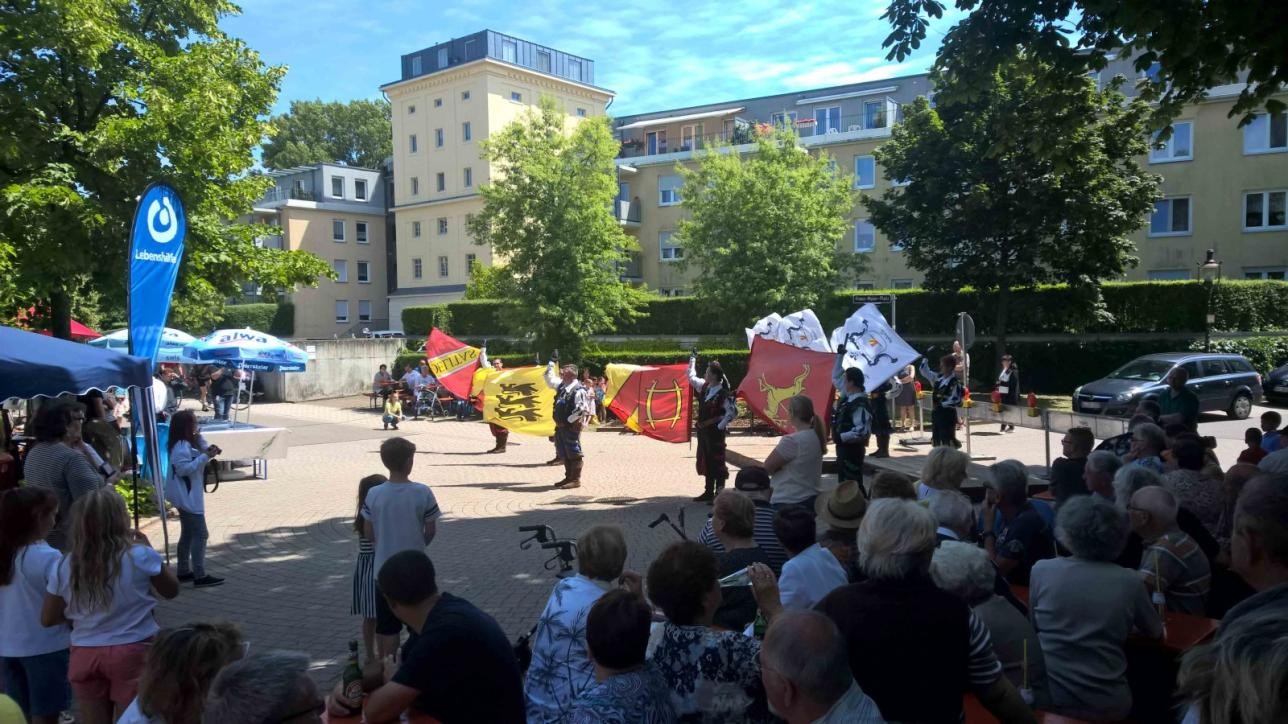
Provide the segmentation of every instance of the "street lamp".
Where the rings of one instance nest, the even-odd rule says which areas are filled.
[[[1197,263],[1197,270],[1198,278],[1205,284],[1207,295],[1205,326],[1205,352],[1211,352],[1210,336],[1212,327],[1215,321],[1212,305],[1214,283],[1221,279],[1222,262],[1216,259],[1214,250],[1208,248],[1204,262]]]

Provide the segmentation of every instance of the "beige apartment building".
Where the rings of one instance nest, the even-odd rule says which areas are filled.
[[[308,251],[331,263],[336,279],[320,279],[316,287],[300,287],[288,295],[294,306],[294,339],[324,339],[357,335],[389,328],[385,184],[382,171],[325,163],[270,172],[276,185],[253,206],[253,222],[279,227],[282,234],[262,236],[257,243],[272,248]],[[259,290],[248,290],[252,299]]]
[[[397,243],[396,281],[388,299],[391,328],[401,329],[401,309],[462,298],[472,263],[491,264],[491,250],[474,244],[465,230],[466,219],[483,205],[477,189],[492,178],[494,171],[480,155],[479,141],[515,121],[545,97],[553,97],[574,124],[579,118],[602,117],[614,94],[594,85],[594,65],[593,61],[488,30],[402,56],[402,78],[381,88],[390,100],[392,111],[394,184],[391,208]]]
[[[695,271],[678,268],[685,251],[677,236],[683,192],[676,165],[692,167],[703,148],[716,142],[733,144],[744,153],[755,148],[742,143],[757,122],[795,125],[806,148],[825,153],[854,176],[856,189],[878,196],[891,186],[872,154],[891,134],[891,127],[901,119],[901,108],[922,94],[934,98],[927,75],[915,75],[855,84],[634,115],[617,119],[616,129],[624,146],[619,165],[618,215],[624,228],[639,239],[640,255],[623,269],[623,278],[669,295],[686,294]],[[1242,130],[1227,115],[1241,86],[1214,87],[1206,101],[1189,106],[1177,120],[1171,142],[1141,161],[1164,179],[1154,213],[1134,239],[1140,264],[1125,276],[1129,279],[1191,279],[1210,248],[1222,263],[1224,279],[1284,279],[1288,264],[1288,220],[1284,219],[1288,189],[1288,143],[1284,115],[1262,116]],[[871,257],[868,270],[858,284],[862,288],[907,288],[919,285],[922,275],[908,267],[898,245],[868,223],[863,206],[856,204],[851,232],[841,243],[843,249]],[[1119,61],[1100,75],[1106,80],[1116,73],[1135,74],[1128,61]]]

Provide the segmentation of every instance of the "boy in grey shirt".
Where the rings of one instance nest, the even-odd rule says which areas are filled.
[[[429,486],[408,479],[414,463],[415,445],[404,438],[394,437],[383,441],[380,450],[381,461],[388,470],[388,481],[372,488],[367,495],[361,511],[364,522],[364,536],[375,543],[374,569],[377,574],[388,559],[397,553],[408,550],[424,551],[436,534],[436,521],[442,514]],[[395,653],[403,625],[393,613],[382,595],[376,595],[377,619],[376,627],[378,656],[382,659]]]

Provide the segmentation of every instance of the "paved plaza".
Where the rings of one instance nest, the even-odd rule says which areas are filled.
[[[185,585],[178,599],[162,603],[158,610],[163,626],[222,617],[239,623],[254,650],[293,649],[310,655],[318,679],[325,683],[337,675],[350,639],[359,638],[359,618],[349,615],[356,542],[353,526],[358,479],[383,470],[377,453],[384,438],[401,433],[418,446],[413,478],[432,486],[445,516],[428,551],[437,568],[440,587],[470,600],[495,617],[512,639],[529,629],[539,615],[556,578],[542,567],[553,551],[519,549],[518,525],[549,524],[560,537],[574,538],[594,523],[612,523],[624,529],[629,547],[628,567],[643,573],[649,561],[679,536],[667,526],[646,527],[663,512],[673,520],[685,509],[689,536],[696,536],[710,508],[689,501],[700,489],[691,446],[659,442],[609,428],[583,435],[587,463],[580,490],[554,490],[563,468],[545,466],[554,449],[545,439],[513,435],[507,454],[486,454],[494,442],[485,424],[448,419],[407,421],[399,432],[382,431],[378,414],[361,397],[314,403],[256,405],[251,422],[291,429],[288,459],[271,461],[268,480],[227,480],[205,500],[209,527],[208,569],[228,582],[217,588],[197,590]],[[982,434],[975,437],[974,451],[1041,465],[1044,453],[1040,431],[1020,430],[1010,435]],[[1201,432],[1220,437],[1222,462],[1233,463],[1246,423],[1204,422]],[[777,439],[743,432],[730,435],[730,448],[737,453],[763,461]],[[143,528],[158,548],[162,540],[159,521],[153,518]],[[894,452],[895,456],[924,456],[929,447]],[[171,551],[178,532],[177,521],[171,521]],[[1058,455],[1058,435],[1051,440]]]

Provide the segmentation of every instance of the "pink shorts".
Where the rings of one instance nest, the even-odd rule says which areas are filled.
[[[77,700],[110,700],[121,709],[129,705],[137,695],[138,683],[151,642],[151,640],[131,644],[108,646],[72,646],[68,674],[73,694]]]

